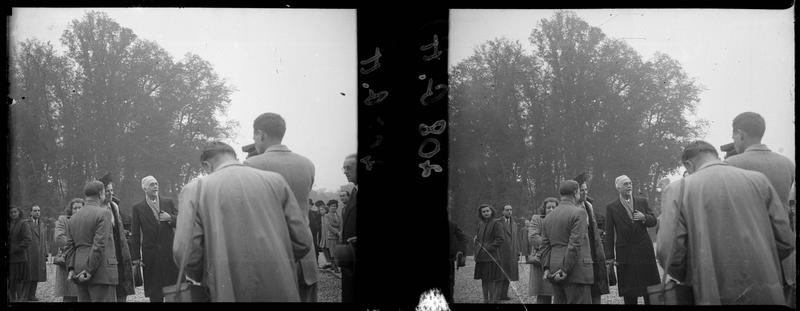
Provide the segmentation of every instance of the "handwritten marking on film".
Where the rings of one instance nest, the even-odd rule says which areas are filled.
[[[439,41],[438,40],[438,36],[434,34],[433,37],[433,42],[429,44],[421,46],[419,50],[424,51],[431,49],[433,49],[433,54],[431,55],[424,55],[423,58],[424,61],[430,61],[434,59],[439,59],[443,53],[443,52],[438,50]]]
[[[379,60],[382,55],[380,51],[379,47],[375,47],[375,55],[365,60],[359,61],[360,66],[361,65],[366,65],[370,63],[373,63],[372,67],[366,68],[359,68],[360,73],[365,75],[370,73],[380,68],[381,64],[380,64]]]
[[[422,136],[426,136],[430,134],[433,134],[438,135],[443,133],[446,128],[446,121],[442,119],[443,120],[436,121],[433,125],[429,126],[423,123],[419,125],[419,129],[420,133]]]

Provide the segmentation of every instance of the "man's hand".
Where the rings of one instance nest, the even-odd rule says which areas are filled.
[[[74,270],[70,269],[68,272],[67,280],[71,280],[73,279],[75,275],[74,274]]]
[[[639,211],[634,211],[633,216],[633,220],[636,221],[644,221],[645,219],[645,215]]]
[[[159,214],[159,221],[168,221],[172,220],[172,216],[170,214],[163,211]]]
[[[142,261],[137,259],[138,260],[133,260],[132,263],[134,266],[139,266],[143,267],[145,266]]]
[[[544,270],[543,275],[543,280],[548,280],[549,278],[550,270],[548,269],[546,270]]]
[[[554,274],[553,281],[557,283],[559,283],[566,279],[567,277],[567,273],[560,269]]]
[[[356,243],[357,239],[357,237],[352,237],[348,238],[346,242],[349,244],[352,244]]]

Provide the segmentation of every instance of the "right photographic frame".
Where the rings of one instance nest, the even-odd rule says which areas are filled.
[[[725,305],[730,304],[787,305],[795,309],[795,75],[794,14],[792,8],[779,10],[705,9],[616,9],[520,10],[450,9],[448,52],[449,96],[449,154],[448,211],[450,226],[451,301],[456,303],[527,304],[576,304]]]

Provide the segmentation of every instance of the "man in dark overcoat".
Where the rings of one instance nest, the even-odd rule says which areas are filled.
[[[142,179],[142,187],[146,194],[145,199],[132,207],[132,258],[135,266],[140,266],[143,270],[144,288],[145,296],[150,298],[150,302],[163,302],[163,287],[175,284],[178,276],[178,268],[173,260],[172,251],[177,211],[173,200],[158,195],[158,182],[154,177],[148,176]]]
[[[37,205],[33,205],[31,209],[30,216],[27,220],[29,225],[31,239],[31,243],[27,249],[28,257],[28,277],[25,283],[25,294],[24,299],[31,301],[38,301],[38,298],[35,296],[39,282],[46,282],[47,276],[46,264],[47,258],[47,253],[46,246],[48,237],[46,235],[46,224],[41,217],[41,208]]]
[[[606,206],[606,217],[605,221],[606,233],[605,246],[606,258],[609,263],[617,265],[618,295],[623,297],[625,304],[637,304],[638,297],[643,296],[645,304],[649,304],[649,298],[647,294],[647,286],[660,283],[653,245],[646,228],[656,226],[657,222],[656,218],[649,207],[646,199],[632,196],[632,182],[625,174],[616,178],[615,183],[619,196],[616,200]]]
[[[520,254],[520,242],[518,225],[513,218],[513,207],[510,205],[505,205],[503,209],[503,216],[497,220],[502,226],[504,235],[502,244],[500,249],[500,253],[502,257],[501,262],[501,266],[505,274],[503,280],[498,282],[498,300],[509,300],[508,292],[511,281],[519,281],[519,275],[518,262]]]
[[[355,282],[356,266],[355,257],[357,241],[356,229],[357,201],[358,184],[357,181],[357,157],[355,153],[347,157],[343,164],[344,173],[348,181],[353,183],[355,186],[352,190],[350,197],[345,206],[344,213],[342,217],[342,231],[340,245],[337,246],[334,256],[340,264],[342,272],[342,302],[353,302],[355,298]]]

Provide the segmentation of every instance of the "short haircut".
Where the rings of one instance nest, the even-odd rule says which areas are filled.
[[[577,176],[573,179],[575,181],[580,185],[584,183],[588,182],[588,174],[585,172],[583,172]]]
[[[337,205],[339,204],[338,200],[332,199],[328,201],[327,204],[329,206],[336,204]]]
[[[357,155],[358,154],[355,153],[351,154],[345,157],[345,160],[348,160],[352,158],[354,161],[357,160]]]
[[[201,162],[206,161],[217,156],[221,154],[226,154],[224,153],[230,154],[236,157],[236,154],[233,148],[229,145],[223,142],[219,141],[213,141],[204,147],[201,154]]]
[[[537,211],[539,215],[545,215],[546,213],[546,206],[548,202],[554,202],[558,207],[559,201],[557,198],[551,197],[549,197],[544,200],[543,201]]]
[[[325,202],[321,200],[317,200],[315,203],[316,206],[325,206]]]
[[[566,180],[561,182],[559,186],[559,194],[562,196],[568,196],[573,195],[577,192],[579,188],[579,184],[576,181],[572,180]]]
[[[93,180],[88,182],[87,182],[84,187],[84,195],[88,197],[98,196],[105,191],[105,187],[102,182],[101,182],[97,180]]]
[[[71,216],[72,214],[72,208],[75,203],[85,204],[85,201],[81,198],[72,198],[74,199],[70,200],[67,206],[64,211],[65,213],[65,215]]]
[[[106,186],[110,183],[114,182],[113,181],[112,177],[110,172],[108,172],[102,177],[98,180],[100,181]]]
[[[286,130],[286,126],[285,121],[279,114],[268,112],[260,115],[256,118],[253,124],[254,130],[260,130],[265,133],[269,136],[281,139],[283,138]]]
[[[684,162],[702,153],[709,153],[713,155],[718,158],[718,154],[715,148],[709,143],[702,140],[695,140],[697,141],[690,142],[684,149],[682,154],[681,161]]]
[[[733,121],[733,130],[740,130],[746,133],[749,137],[759,138],[763,137],[765,130],[765,122],[762,116],[756,113],[752,112],[745,112],[736,116]]]

